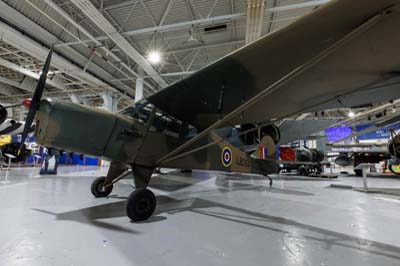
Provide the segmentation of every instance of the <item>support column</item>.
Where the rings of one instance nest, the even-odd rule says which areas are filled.
[[[80,101],[77,95],[73,93],[72,93],[70,94],[69,95],[69,96],[72,102],[78,104],[80,104]]]
[[[105,93],[103,95],[102,93],[103,104],[103,108],[109,111],[113,112],[117,112],[117,102],[115,97],[113,97],[113,95]]]
[[[143,98],[143,86],[144,74],[142,69],[140,68],[139,67],[137,72],[138,76],[136,80],[135,95],[135,103],[139,101]]]
[[[21,107],[19,110],[18,117],[18,121],[25,121],[25,119],[27,111],[25,107]],[[9,115],[9,117],[13,117],[11,116]]]

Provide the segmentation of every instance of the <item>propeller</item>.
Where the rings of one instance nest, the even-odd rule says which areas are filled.
[[[8,116],[8,112],[6,108],[7,107],[5,107],[2,105],[0,105],[0,124],[1,124],[5,121]]]
[[[29,105],[29,109],[23,132],[22,131],[21,141],[19,145],[18,154],[20,153],[22,149],[27,136],[30,131],[33,122],[40,104],[41,98],[45,87],[47,76],[50,66],[51,59],[54,47],[54,45],[52,45],[42,70],[42,73],[39,79],[39,81],[35,90],[32,98]]]

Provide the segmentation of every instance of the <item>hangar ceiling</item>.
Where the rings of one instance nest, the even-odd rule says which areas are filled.
[[[2,103],[13,103],[30,96],[51,43],[55,43],[55,52],[46,97],[61,98],[92,105],[103,105],[103,94],[108,94],[118,99],[118,109],[132,103],[135,92],[135,83],[138,76],[144,76],[144,95],[148,95],[224,56],[258,37],[285,26],[329,0],[308,1],[300,0],[176,0],[0,0],[0,99]],[[162,61],[159,65],[151,64],[146,58],[151,50],[162,52]]]

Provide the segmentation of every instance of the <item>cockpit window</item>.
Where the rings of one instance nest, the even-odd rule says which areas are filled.
[[[150,126],[150,131],[156,132],[160,132],[178,137],[180,136],[187,137],[191,135],[195,134],[195,128],[176,119],[160,110],[157,110],[155,116],[154,120],[151,127]],[[121,111],[121,114],[131,117],[135,119],[142,124],[146,124],[154,107],[153,105],[145,101],[142,101],[137,103],[133,106],[127,108]]]

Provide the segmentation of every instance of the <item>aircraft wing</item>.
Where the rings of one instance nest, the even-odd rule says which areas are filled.
[[[385,127],[390,126],[399,122],[400,120],[400,116],[396,116],[396,117],[391,118],[378,123],[376,123],[360,131],[355,132],[348,136],[340,139],[332,143],[333,144],[342,142],[349,139],[357,137],[376,131]]]
[[[327,120],[288,120],[283,122],[279,127],[281,135],[280,142],[277,144],[282,145],[297,140],[304,139],[325,129],[332,125],[337,121],[331,120],[325,119]]]
[[[400,63],[400,35],[397,31],[400,27],[400,0],[369,0],[367,5],[365,0],[336,0],[318,9],[288,26],[244,47],[195,73],[149,97],[148,101],[167,113],[200,129],[223,126],[215,123],[220,120],[231,124],[256,122],[287,117],[294,114],[339,107],[346,107],[399,98],[400,91],[396,86],[388,88],[379,86],[399,77]]]
[[[17,135],[22,133],[24,126],[25,122],[15,121],[11,119],[7,119],[3,122],[5,123],[0,124],[0,135]],[[34,128],[34,126],[27,132],[33,132]]]
[[[348,153],[357,152],[361,152],[382,153],[388,153],[387,144],[376,144],[362,143],[358,143],[356,144],[332,144],[326,145],[334,152],[344,152]]]

